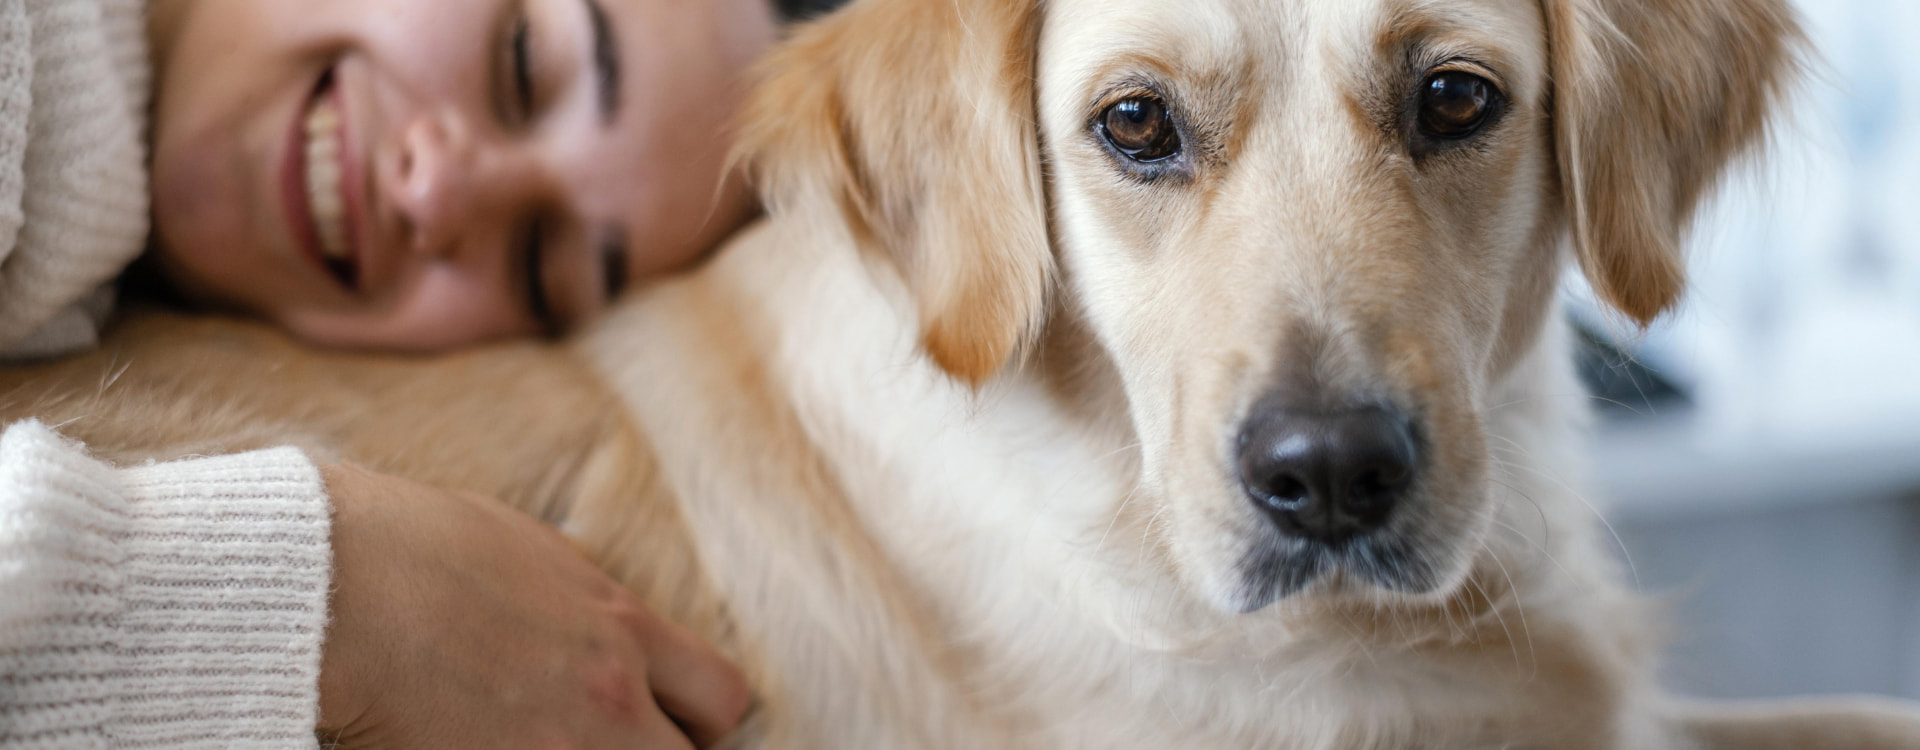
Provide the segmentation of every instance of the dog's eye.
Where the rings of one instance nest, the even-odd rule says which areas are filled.
[[[1440,72],[1428,78],[1421,91],[1418,116],[1420,129],[1429,137],[1446,140],[1462,139],[1477,133],[1488,120],[1496,105],[1498,91],[1490,82],[1480,76],[1458,71]]]
[[[1176,124],[1162,101],[1156,98],[1136,97],[1118,102],[1108,108],[1099,119],[1100,128],[1105,139],[1113,148],[1132,160],[1144,163],[1159,162],[1177,155],[1181,148],[1181,141]]]

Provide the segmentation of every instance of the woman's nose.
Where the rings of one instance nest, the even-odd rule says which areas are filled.
[[[419,117],[404,128],[388,164],[381,169],[384,190],[395,208],[403,240],[413,252],[441,259],[456,252],[464,234],[481,216],[511,214],[513,194],[529,182],[511,173],[511,159],[503,147],[482,142],[459,118],[450,116]]]

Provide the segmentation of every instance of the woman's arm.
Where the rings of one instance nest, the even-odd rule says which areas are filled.
[[[500,503],[345,467],[318,468],[290,448],[116,470],[35,421],[12,425],[0,439],[0,748],[91,745],[134,748],[163,743],[313,746],[316,726],[348,746],[516,748],[562,741],[573,747],[675,748],[701,744],[713,742],[736,724],[749,699],[744,680],[722,657],[685,631],[659,618],[572,550],[556,532]]]

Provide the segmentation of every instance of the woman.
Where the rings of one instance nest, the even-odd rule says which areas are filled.
[[[596,315],[627,285],[689,264],[754,212],[749,191],[724,171],[725,127],[741,97],[741,71],[774,39],[776,11],[758,0],[107,0],[0,0],[0,351],[10,358],[49,356],[90,346],[111,299],[106,284],[140,253],[190,302],[266,319],[315,344],[425,351],[507,336],[563,333]],[[739,720],[748,699],[740,675],[687,633],[649,614],[552,532],[498,504],[340,466],[315,466],[292,448],[120,470],[101,464],[42,424],[13,424],[0,439],[0,747],[311,746],[316,729],[353,747],[681,747],[712,742]]]

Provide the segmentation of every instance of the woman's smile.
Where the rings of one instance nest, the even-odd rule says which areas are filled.
[[[361,223],[351,219],[364,214],[364,202],[352,187],[359,183],[350,176],[360,173],[349,145],[343,99],[339,94],[333,69],[326,71],[305,108],[297,117],[286,151],[288,177],[282,181],[291,227],[298,245],[317,268],[336,281],[349,293],[362,291],[361,244],[355,230]]]

